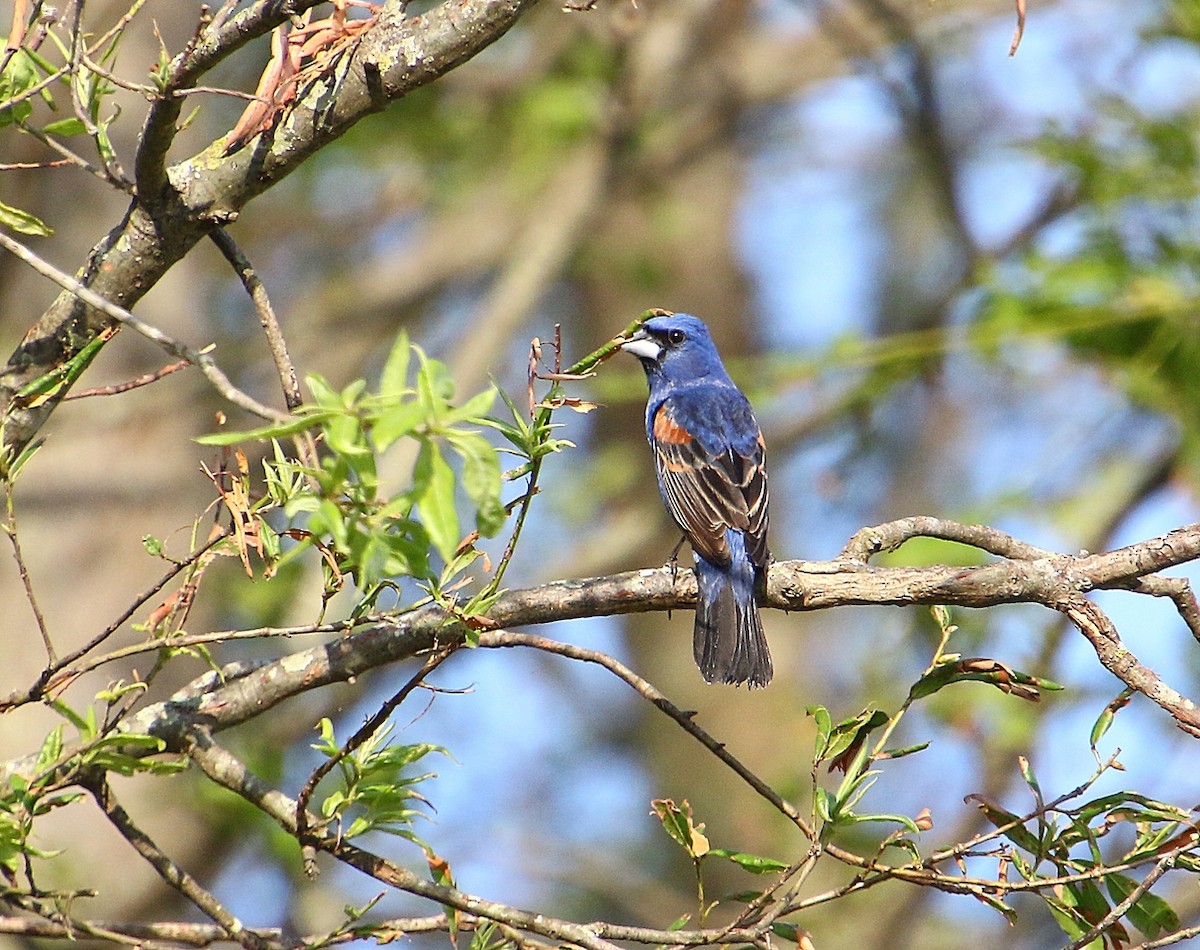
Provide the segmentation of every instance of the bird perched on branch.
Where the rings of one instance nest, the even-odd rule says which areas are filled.
[[[693,548],[698,586],[698,597],[693,641],[695,661],[706,681],[763,687],[772,679],[772,663],[756,600],[765,587],[769,555],[767,544],[768,495],[762,435],[749,401],[735,386],[724,367],[705,324],[693,315],[664,312],[652,317],[622,343],[622,349],[641,360],[649,385],[646,423],[648,440],[653,450],[659,486],[665,506]]]

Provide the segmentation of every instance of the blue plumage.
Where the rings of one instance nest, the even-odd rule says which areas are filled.
[[[768,498],[763,439],[751,406],[727,374],[704,322],[686,313],[651,317],[622,347],[641,360],[650,388],[646,416],[647,437],[654,452],[659,485],[665,506],[693,547],[699,591],[694,638],[695,659],[706,681],[762,687],[772,678],[772,664],[756,600],[763,590],[770,557],[767,546]]]

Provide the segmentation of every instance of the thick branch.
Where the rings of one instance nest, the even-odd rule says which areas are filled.
[[[228,156],[223,139],[165,172],[170,185],[159,188],[153,167],[165,153],[179,99],[159,100],[148,120],[137,175],[154,193],[134,201],[124,219],[95,247],[77,277],[80,283],[111,303],[128,310],[211,229],[233,220],[250,200],[296,169],[316,151],[338,138],[361,119],[458,66],[502,36],[538,0],[449,0],[418,16],[404,16],[402,3],[390,3],[357,44],[299,90],[297,99],[272,130]],[[112,321],[110,316],[66,291],[46,311],[13,354],[0,377],[0,446],[12,456],[31,440],[66,391],[35,405],[22,406],[13,398],[25,385],[70,361]],[[224,42],[242,42],[272,26],[289,5],[272,3],[255,6],[246,12],[260,17],[251,24],[238,17],[202,39],[175,65],[178,82],[192,82],[221,57],[216,49]]]
[[[1029,560],[1003,559],[981,566],[874,567],[857,562],[779,562],[771,567],[766,605],[787,610],[813,610],[838,606],[938,604],[979,608],[1019,602],[1040,604],[1067,614],[1090,640],[1107,669],[1171,713],[1188,732],[1200,731],[1200,712],[1192,702],[1161,681],[1120,642],[1110,622],[1083,597],[1088,591],[1104,588],[1136,589],[1139,577],[1200,558],[1200,524],[1192,524],[1142,542],[1102,554],[1050,555]],[[149,705],[126,719],[125,730],[159,736],[176,749],[197,723],[215,731],[237,726],[300,692],[352,679],[377,666],[418,655],[461,638],[464,631],[439,608],[430,606],[392,618],[375,621],[329,642],[276,660],[227,669],[223,678],[208,673],[164,702]],[[676,609],[694,604],[696,589],[693,574],[660,568],[596,578],[565,580],[502,595],[488,615],[495,629],[589,617]],[[903,519],[900,531],[890,524],[862,531],[896,539],[917,524],[930,534],[953,533],[959,539],[990,530],[929,519]],[[22,760],[0,768],[0,778],[30,766]]]

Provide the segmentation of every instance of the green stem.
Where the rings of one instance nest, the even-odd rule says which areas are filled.
[[[530,461],[527,487],[518,509],[512,533],[491,580],[485,588],[482,597],[488,597],[496,592],[512,559],[534,497],[538,492],[537,486],[544,455],[538,455]],[[588,372],[619,350],[622,342],[639,328],[644,322],[663,311],[655,308],[645,311],[618,335],[568,368],[564,375],[581,375]],[[553,411],[549,403],[560,394],[561,387],[556,381],[547,394],[546,402],[534,419],[533,432],[543,432],[542,440],[548,439]]]

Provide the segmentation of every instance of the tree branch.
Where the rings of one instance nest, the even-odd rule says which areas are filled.
[[[235,940],[247,950],[266,950],[265,941],[255,933],[249,930],[189,874],[172,861],[134,822],[112,795],[111,788],[101,775],[83,783],[88,789],[107,818],[139,855],[143,857],[170,886],[178,891],[226,931],[230,939]]]
[[[493,920],[524,931],[591,950],[618,950],[614,940],[681,946],[696,946],[713,943],[745,943],[754,941],[758,935],[748,930],[664,930],[597,922],[583,924],[535,913],[475,896],[457,889],[429,881],[394,863],[341,840],[337,835],[314,831],[312,842],[324,852],[388,885],[456,909],[477,918]],[[193,736],[189,754],[210,779],[244,798],[268,814],[291,834],[295,832],[296,802],[258,778],[238,759],[201,732]]]
[[[1028,560],[1003,559],[981,566],[873,567],[857,561],[779,562],[771,566],[765,605],[786,610],[812,610],[849,605],[934,605],[986,607],[1012,603],[1037,603],[1066,614],[1083,632],[1108,670],[1170,713],[1191,735],[1200,732],[1200,710],[1146,667],[1121,643],[1110,620],[1083,596],[1096,588],[1135,589],[1140,577],[1200,558],[1200,523],[1178,528],[1162,536],[1101,554],[1049,555]],[[347,681],[381,665],[420,655],[464,636],[464,630],[439,607],[430,605],[399,615],[380,616],[327,643],[279,659],[227,668],[221,678],[208,673],[166,700],[139,709],[124,722],[124,731],[160,736],[175,750],[198,722],[217,732],[240,724],[295,695],[336,682]],[[494,629],[608,615],[678,609],[695,604],[696,588],[692,571],[673,573],[666,567],[595,578],[563,580],[501,595],[487,616]],[[907,519],[865,530],[869,537],[911,536],[914,527],[966,537],[978,529],[936,519]],[[30,767],[24,759],[0,766],[0,780]]]
[[[208,232],[235,219],[243,207],[362,119],[460,65],[506,33],[538,0],[448,0],[417,16],[405,16],[402,2],[392,0],[354,46],[300,88],[295,103],[280,117],[273,128],[229,156],[222,138],[198,155],[160,172],[173,137],[181,97],[165,94],[150,107],[135,165],[138,195],[120,223],[93,250],[75,279],[101,298],[127,311]],[[14,456],[31,440],[64,395],[26,406],[15,398],[24,386],[69,362],[94,340],[114,318],[72,290],[60,295],[27,334],[0,376],[0,448]],[[316,0],[263,0],[211,29],[203,29],[171,66],[167,87],[185,87],[242,44],[269,31],[290,14],[314,5]]]

